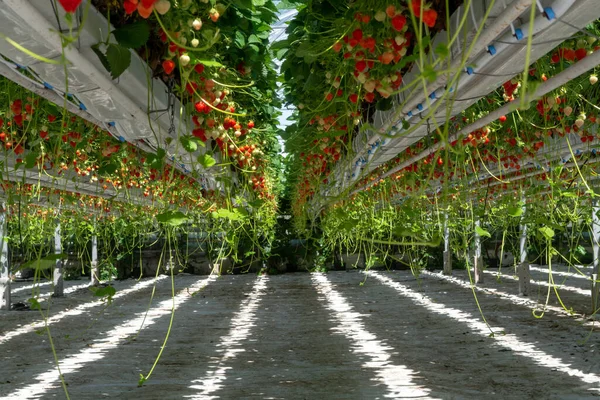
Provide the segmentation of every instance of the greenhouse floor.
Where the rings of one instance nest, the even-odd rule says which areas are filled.
[[[408,271],[376,272],[367,277],[357,271],[322,274],[297,273],[264,277],[240,275],[211,278],[183,274],[175,277],[175,301],[171,300],[171,279],[161,276],[149,312],[145,314],[152,290],[152,280],[115,282],[116,294],[111,307],[106,307],[86,289],[83,281],[67,282],[68,297],[52,300],[49,325],[71,399],[382,399],[389,398],[490,399],[590,399],[600,395],[600,335],[596,330],[600,324],[581,317],[569,317],[557,307],[556,296],[551,294],[551,307],[542,319],[534,319],[530,302],[545,301],[547,287],[532,285],[534,294],[526,299],[517,295],[517,283],[506,268],[499,283],[494,277],[498,270],[487,271],[485,283],[476,292],[482,311],[495,334],[483,323],[464,271],[455,271],[451,280],[436,273],[426,273],[418,281]],[[38,311],[14,311],[0,313],[0,399],[64,398],[46,333],[42,331]],[[566,306],[586,313],[590,302],[588,280],[562,275],[553,275],[567,286],[559,291]],[[167,345],[151,378],[138,388],[139,374],[148,374],[167,333],[173,303],[177,309]],[[32,294],[27,282],[13,284],[13,301],[23,301]],[[547,281],[547,273],[533,269],[533,279]],[[43,294],[51,290],[48,285],[40,287]]]

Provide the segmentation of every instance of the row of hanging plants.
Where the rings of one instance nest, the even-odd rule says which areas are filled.
[[[78,103],[75,98],[68,97],[63,104],[54,104],[4,79],[0,80],[0,156],[3,196],[8,212],[8,236],[12,250],[25,259],[52,257],[51,228],[61,220],[69,226],[85,226],[94,232],[105,232],[100,238],[105,255],[131,252],[134,245],[120,246],[122,240],[131,240],[139,247],[152,242],[151,232],[156,232],[173,242],[187,238],[189,233],[198,231],[212,260],[230,257],[239,265],[247,267],[260,258],[268,257],[276,220],[278,194],[282,189],[278,134],[279,101],[276,92],[276,74],[268,44],[271,25],[277,18],[277,10],[272,1],[211,2],[207,1],[128,0],[124,1],[97,0],[84,4],[80,1],[60,0],[61,11],[71,25],[84,26],[91,6],[105,16],[112,35],[92,48],[113,79],[117,79],[129,66],[135,53],[148,63],[154,76],[163,80],[181,102],[183,109],[170,111],[179,116],[176,143],[166,143],[155,152],[144,152],[133,143],[119,140],[106,131],[67,111],[66,102]],[[90,235],[73,235],[72,230],[64,229],[64,240],[76,237],[80,256],[87,252]],[[73,42],[78,30],[64,32],[65,43]],[[190,154],[193,161],[191,168],[176,167]],[[32,240],[34,231],[36,238],[46,237],[47,241]],[[178,150],[174,155],[166,152],[174,147]]]

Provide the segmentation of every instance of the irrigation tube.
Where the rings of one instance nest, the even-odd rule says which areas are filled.
[[[534,93],[530,95],[528,101],[532,101],[543,96],[585,73],[600,64],[600,51],[597,51],[580,61],[538,86]],[[465,127],[448,137],[448,143],[452,142],[462,135],[467,134],[481,128],[508,113],[512,112],[520,101],[516,100],[514,102],[510,102],[490,113],[486,116]],[[416,155],[385,173],[379,176],[379,178],[364,186],[353,191],[350,195],[357,193],[371,186],[374,182],[387,177],[438,151],[445,146],[445,143],[438,142],[426,150]]]
[[[530,27],[528,22],[513,33],[512,23],[532,4],[531,0],[522,0],[515,3],[513,7],[501,14],[490,27],[483,32],[480,38],[470,54],[477,54],[487,48],[486,53],[482,55],[473,63],[473,57],[468,58],[467,63],[475,64],[477,69],[481,69],[499,54],[505,51],[510,45],[518,42],[528,36]],[[425,100],[429,100],[424,105],[421,97],[414,97],[418,100],[410,100],[400,112],[406,116],[399,121],[393,124],[394,117],[379,130],[385,131],[392,129],[394,135],[401,131],[402,122],[408,120],[414,116],[426,110],[439,99],[443,98],[443,94],[447,90],[451,91],[458,90],[471,80],[475,71],[470,65],[465,70],[468,79],[460,80],[456,87],[446,88],[448,75],[440,75],[431,87],[431,93]],[[566,13],[575,2],[575,0],[556,0],[551,6],[544,9],[544,14],[534,19],[532,36],[536,34],[550,26]],[[372,159],[379,146],[380,135],[375,134],[367,143],[366,147],[370,146],[368,162]],[[492,44],[493,40],[509,25],[512,30],[500,38],[498,44]],[[352,176],[353,181],[359,177],[356,171],[360,171],[356,156],[352,162],[356,168]],[[462,62],[460,58],[456,58],[451,66],[451,70],[460,66]]]

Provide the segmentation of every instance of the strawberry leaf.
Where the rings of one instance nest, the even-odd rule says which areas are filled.
[[[140,20],[134,23],[125,25],[112,31],[112,33],[120,46],[127,48],[136,49],[145,45],[149,38],[150,34],[150,28],[147,22],[143,20]]]
[[[131,61],[131,54],[130,50],[122,46],[113,44],[109,44],[106,53],[106,57],[110,66],[110,70],[111,76],[114,79],[118,78],[130,65]]]
[[[198,161],[205,169],[213,166],[216,164],[216,160],[214,158],[207,154],[203,154],[198,157]]]
[[[184,149],[188,152],[195,152],[198,148],[198,143],[192,136],[188,135],[180,137],[180,141]]]
[[[486,230],[478,226],[476,226],[475,229],[476,234],[481,237],[491,237],[490,233]]]
[[[187,215],[180,211],[167,211],[157,215],[156,218],[159,222],[172,226],[177,226],[181,225],[187,221],[188,219]]]
[[[216,61],[212,60],[198,60],[198,63],[200,63],[208,67],[222,67],[224,66],[220,63]]]
[[[105,69],[110,72],[111,70],[110,65],[106,56],[100,49],[101,42],[94,45],[90,47],[98,57],[100,60]]]

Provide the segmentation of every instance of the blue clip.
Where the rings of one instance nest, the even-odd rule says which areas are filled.
[[[547,7],[545,8],[544,9],[544,14],[548,20],[551,20],[556,18],[556,16],[552,8],[551,7]]]
[[[582,150],[578,149],[575,151],[575,155],[579,156],[580,154],[581,156],[581,151]]]
[[[436,93],[434,92],[436,91],[432,92],[429,96],[430,99],[434,100],[436,97]]]
[[[419,111],[423,111],[423,106],[422,104],[418,104],[417,107],[417,108]]]
[[[494,45],[490,45],[489,47],[488,45],[488,53],[493,56],[495,55],[497,51],[496,50]]]
[[[407,114],[408,117],[412,117],[413,116],[412,111],[409,111]]]
[[[19,69],[27,69],[27,67],[19,64],[17,63],[15,63],[16,68]]]
[[[108,122],[108,125],[111,127],[115,127],[115,125],[116,125],[114,121],[110,121],[112,122]]]
[[[79,106],[80,110],[84,111],[88,111],[87,110],[86,106],[82,103],[80,102]]]
[[[351,177],[352,175],[352,178],[354,178],[356,177],[355,173],[352,173]]]
[[[369,149],[367,152],[369,155],[372,154],[372,149]]]
[[[447,89],[449,93],[452,93],[454,91],[454,87],[452,86],[449,88],[446,87],[446,91]]]
[[[44,87],[45,88],[51,90],[55,89],[54,88],[52,85],[46,82],[43,83]]]
[[[469,66],[469,67],[466,68],[466,71],[468,75],[472,75],[474,72],[473,68]]]
[[[520,28],[516,28],[518,29],[515,29],[515,33],[514,35],[517,40],[519,40],[523,39],[524,36],[522,30]]]
[[[591,154],[595,156],[597,152],[598,151],[594,148],[593,150],[592,148]]]
[[[123,136],[119,136],[118,138],[120,142],[125,142],[126,141],[124,137]]]

